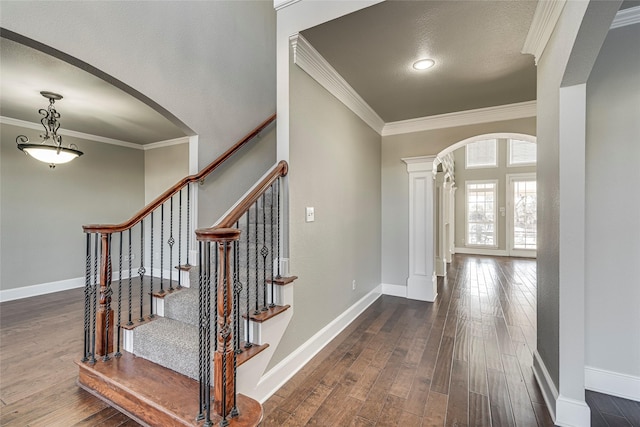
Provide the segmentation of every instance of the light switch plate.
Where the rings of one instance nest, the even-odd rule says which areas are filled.
[[[306,207],[306,212],[305,221],[308,222],[314,222],[315,218],[314,211],[314,207]]]

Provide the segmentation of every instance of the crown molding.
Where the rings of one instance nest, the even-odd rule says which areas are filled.
[[[181,137],[168,140],[151,143],[142,145],[142,149],[146,151],[149,150],[160,148],[177,145],[188,143],[190,142],[190,137]]]
[[[277,11],[301,1],[302,0],[274,0],[274,9]]]
[[[135,149],[142,150],[143,146],[134,143],[85,133],[66,129],[60,129],[58,132],[60,135],[100,142]],[[10,125],[36,130],[43,130],[42,124],[20,120],[3,116],[0,116],[0,123]]]
[[[617,12],[615,17],[610,28],[613,29],[629,25],[640,23],[640,6],[624,9]]]
[[[550,38],[566,2],[566,0],[542,0],[538,2],[524,45],[521,52],[524,54],[530,54],[534,55],[536,66]]]
[[[294,63],[297,65],[358,116],[373,129],[380,134],[385,124],[381,118],[325,59],[301,34],[296,34],[290,37],[290,41],[293,51]]]
[[[57,132],[61,135],[109,144],[139,150],[148,150],[187,143],[189,143],[190,139],[189,137],[183,137],[146,144],[139,144],[100,136],[66,129],[61,129]],[[11,125],[36,130],[42,130],[42,124],[12,118],[3,116],[0,116],[0,123],[7,125]]]
[[[536,101],[528,101],[524,102],[504,105],[450,113],[400,121],[386,123],[382,131],[381,135],[386,136],[438,129],[491,122],[524,118],[536,116]]]

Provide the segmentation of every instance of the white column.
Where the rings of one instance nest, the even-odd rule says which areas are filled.
[[[406,163],[409,176],[409,277],[407,281],[407,298],[412,299],[434,302],[437,295],[437,282],[434,267],[434,260],[435,256],[434,249],[434,188],[433,163],[436,156],[424,156],[401,159]]]
[[[453,254],[457,253],[455,251],[455,214],[456,210],[455,203],[455,195],[457,188],[453,182],[452,184],[450,196],[450,202],[449,233],[449,262],[452,262]]]
[[[560,166],[559,181],[560,187],[559,214],[560,218],[559,239],[559,313],[559,394],[556,404],[556,425],[590,425],[590,409],[585,401],[585,273],[585,188],[586,176],[585,169],[586,123],[586,83],[572,86],[560,88],[559,160]]]

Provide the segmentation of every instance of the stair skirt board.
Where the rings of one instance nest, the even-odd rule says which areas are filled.
[[[199,387],[197,381],[146,360],[125,352],[121,357],[112,359],[106,362],[99,361],[92,365],[76,361],[80,368],[78,385],[90,393],[103,400],[139,423],[146,426],[198,426],[203,423],[195,421],[199,410]],[[256,426],[262,420],[262,408],[260,403],[239,393],[237,401],[240,417],[230,419],[230,426]],[[219,423],[220,417],[212,413],[211,415],[214,426]]]

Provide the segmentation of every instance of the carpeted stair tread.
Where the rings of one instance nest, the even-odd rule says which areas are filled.
[[[168,295],[164,299],[164,317],[187,323],[196,326],[199,324],[198,301],[198,287],[192,288],[184,288]]]
[[[144,358],[194,379],[198,379],[198,327],[190,324],[167,318],[160,318],[152,322],[139,326],[133,330],[133,353],[137,356]]]

